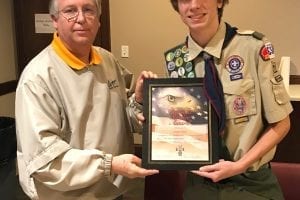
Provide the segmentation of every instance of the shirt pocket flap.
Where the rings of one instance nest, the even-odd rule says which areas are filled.
[[[226,86],[223,86],[223,90],[225,94],[232,95],[240,95],[244,93],[250,89],[254,87],[254,81],[250,79],[243,79],[241,80],[240,80],[232,82],[226,84]]]
[[[273,92],[276,102],[280,105],[288,103],[290,100],[289,94],[288,94],[282,81],[278,82],[275,78],[272,78],[271,80]]]

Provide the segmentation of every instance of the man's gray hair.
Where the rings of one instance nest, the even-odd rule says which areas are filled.
[[[57,1],[59,0],[50,0],[49,5],[49,13],[52,17],[53,16],[57,17],[58,15],[58,8]],[[100,17],[101,13],[101,6],[102,0],[94,0],[95,3],[97,7],[98,12],[97,13],[98,17]]]

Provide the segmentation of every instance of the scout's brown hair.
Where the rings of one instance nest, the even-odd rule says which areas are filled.
[[[218,15],[219,21],[220,21],[223,14],[223,9],[225,5],[229,3],[229,0],[223,0],[223,4],[221,8],[218,8]],[[170,0],[171,3],[174,9],[174,10],[178,12],[178,0]]]

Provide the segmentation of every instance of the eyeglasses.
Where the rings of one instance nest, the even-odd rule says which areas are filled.
[[[96,8],[89,7],[85,7],[80,10],[79,10],[75,7],[67,7],[69,8],[65,8],[60,11],[57,12],[62,15],[68,22],[71,22],[76,21],[79,15],[79,12],[81,12],[84,17],[90,19],[94,19],[97,15],[97,13]]]

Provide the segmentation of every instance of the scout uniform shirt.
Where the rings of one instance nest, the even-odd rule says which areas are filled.
[[[285,118],[292,111],[292,107],[289,101],[289,97],[284,87],[282,79],[274,60],[274,50],[272,46],[263,35],[253,32],[239,32],[235,35],[224,49],[222,49],[226,31],[226,26],[224,22],[221,22],[218,31],[204,49],[197,44],[189,35],[187,39],[187,42],[170,50],[165,53],[168,75],[175,78],[204,77],[204,59],[197,55],[204,51],[213,56],[218,73],[223,86],[226,114],[226,123],[224,139],[230,155],[231,159],[235,161],[240,159],[256,142],[265,129],[264,120],[270,123],[275,123]],[[275,153],[275,148],[274,148],[252,165],[248,170],[255,170],[272,159]]]
[[[92,47],[91,54],[91,63],[87,65],[83,63],[66,49],[55,33],[51,44],[35,57],[26,67],[19,82],[16,94],[16,115],[18,142],[18,148],[17,152],[20,182],[24,191],[33,199],[54,200],[52,199],[62,200],[78,198],[90,200],[97,199],[115,199],[130,187],[135,180],[130,180],[124,177],[111,174],[111,162],[112,156],[133,152],[133,138],[126,110],[128,104],[124,79],[125,71],[108,51],[98,47]],[[49,176],[56,180],[43,179]]]

